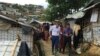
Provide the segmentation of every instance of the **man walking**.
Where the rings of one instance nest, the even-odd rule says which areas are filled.
[[[52,42],[52,53],[54,54],[58,52],[59,40],[60,31],[60,27],[57,21],[53,26],[50,27],[50,30],[49,30]]]
[[[71,44],[72,46],[71,42],[72,30],[69,23],[67,23],[64,30],[64,48],[63,52],[65,52],[66,43],[67,44],[68,44],[69,56],[70,56],[71,50]]]

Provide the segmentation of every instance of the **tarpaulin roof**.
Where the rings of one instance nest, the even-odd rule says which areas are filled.
[[[32,27],[32,26],[21,22],[17,22],[17,21],[10,18],[3,15],[0,15],[0,19],[8,21],[10,23],[18,24],[24,26],[33,28]]]
[[[71,14],[69,14],[65,17],[68,18],[72,18],[76,19],[81,18],[85,15],[85,11],[86,11],[93,8],[98,5],[100,4],[100,2],[96,2],[98,3],[94,3],[94,4],[89,6],[78,12]],[[91,4],[93,2],[92,0]]]

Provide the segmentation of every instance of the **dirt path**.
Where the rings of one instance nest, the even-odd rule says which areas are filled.
[[[46,56],[55,56],[53,55],[52,54],[51,43],[50,39],[48,42],[44,41],[42,41],[44,50]],[[59,53],[59,56],[67,56],[67,53],[66,55]]]
[[[50,40],[48,42],[42,40],[43,48],[44,48],[45,56],[55,56],[55,55],[52,55],[51,41]],[[71,56],[87,56],[94,53],[91,53],[91,52],[93,52],[93,51],[91,51],[91,49],[90,49],[90,54],[87,53],[86,52],[85,53],[83,52],[82,54],[79,55],[78,54],[72,53]],[[59,53],[59,55],[56,56],[68,56],[68,53],[64,54]],[[94,47],[91,46],[92,49],[94,50],[94,52],[96,52],[95,49],[98,50],[96,49],[97,47],[96,46]],[[99,51],[97,51],[97,53],[99,54]],[[99,50],[99,49],[98,49]]]

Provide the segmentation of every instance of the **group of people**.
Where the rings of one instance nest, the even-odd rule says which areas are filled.
[[[62,23],[58,21],[54,21],[53,24],[49,25],[48,23],[44,23],[44,24],[40,26],[39,31],[39,33],[33,35],[36,35],[36,39],[34,40],[38,39],[36,40],[43,39],[45,41],[49,41],[47,40],[51,39],[52,45],[52,54],[57,54],[55,53],[60,52],[64,54],[66,49],[67,46],[68,48],[67,49],[69,50],[69,54],[70,56],[71,50],[75,50],[76,52],[77,48],[79,48],[82,42],[83,38],[83,34],[81,33],[83,33],[81,28],[79,24],[76,22],[72,28],[71,27],[69,23],[66,23],[62,24]]]
[[[69,23],[65,23],[63,26],[63,24],[58,22],[59,21],[55,21],[50,27],[49,30],[49,34],[51,39],[52,45],[52,54],[54,54],[58,52],[65,53],[66,46],[68,46],[69,53],[72,49],[76,50],[80,45],[81,42],[82,44],[82,39],[83,39],[82,35],[82,31],[80,25],[76,23],[75,24],[73,27],[73,29],[71,28]]]

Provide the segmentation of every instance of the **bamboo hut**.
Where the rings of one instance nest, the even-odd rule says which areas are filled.
[[[15,51],[15,50],[18,47],[17,44],[21,45],[21,42],[25,41],[28,46],[30,51],[33,51],[33,34],[32,34],[32,29],[33,27],[31,27],[30,25],[27,24],[23,24],[24,23],[18,22],[16,20],[13,20],[14,19],[8,18],[9,17],[3,16],[3,15],[0,15],[0,46],[2,46],[2,43],[4,43],[8,45],[6,45],[3,52],[5,52],[6,49],[8,48],[6,46],[8,46],[8,47],[12,47],[13,46],[13,49],[12,50]],[[15,39],[19,36],[21,40],[19,43],[18,40]],[[15,54],[13,54],[14,52],[9,53],[11,54],[10,56],[14,56]],[[9,46],[11,44],[11,46]],[[17,53],[16,51],[15,53]],[[1,48],[2,49],[3,47]],[[9,43],[9,42],[11,42]],[[12,44],[11,43],[12,43]],[[10,48],[9,48],[10,49]],[[1,51],[1,50],[0,50]],[[5,53],[4,53],[5,54]],[[12,54],[11,53],[12,53]],[[1,56],[1,55],[0,55]],[[3,56],[4,56],[4,55]]]

